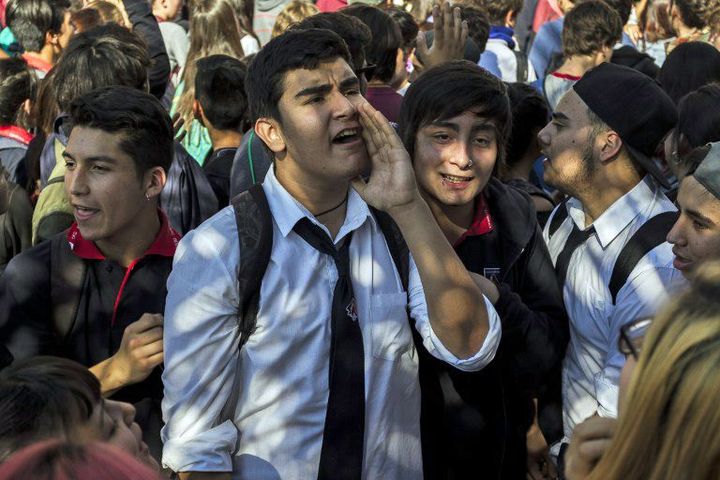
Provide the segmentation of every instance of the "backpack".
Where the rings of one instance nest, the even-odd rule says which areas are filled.
[[[50,174],[46,185],[42,190],[35,208],[32,219],[32,242],[34,246],[51,237],[55,234],[68,228],[73,222],[72,208],[65,193],[64,181],[65,167],[64,162],[54,162],[54,166]],[[51,134],[46,142],[41,158],[53,157],[60,160],[66,145],[59,136]]]
[[[649,219],[635,232],[623,247],[615,262],[608,287],[610,291],[613,304],[615,304],[619,292],[627,281],[629,276],[642,258],[652,250],[666,241],[667,235],[679,216],[678,212],[669,211],[660,213]],[[548,233],[551,238],[569,215],[566,207],[567,199],[559,205],[550,223]]]
[[[516,82],[521,83],[527,82],[529,77],[528,72],[528,59],[525,53],[517,50],[512,50],[516,60]]]
[[[239,349],[245,344],[255,329],[259,304],[259,296],[262,279],[269,263],[273,240],[272,215],[262,185],[256,184],[230,201],[235,213],[239,244],[242,253],[238,273],[238,281],[240,297],[238,308],[238,321],[241,333]],[[398,227],[388,214],[369,207],[383,233],[395,266],[400,276],[403,287],[407,293],[409,278],[409,250]]]

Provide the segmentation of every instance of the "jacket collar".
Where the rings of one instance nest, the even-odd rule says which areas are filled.
[[[53,66],[49,63],[38,57],[26,53],[21,56],[32,70],[33,69],[42,72],[46,74],[51,70]]]
[[[495,177],[491,177],[484,190],[492,217],[499,234],[505,243],[510,243],[520,250],[526,246],[535,232],[537,225],[536,213],[531,201],[526,194],[515,188],[505,184]]]
[[[14,140],[25,145],[29,144],[33,137],[28,131],[20,127],[12,125],[6,125],[4,126],[0,126],[0,137],[7,138]]]
[[[155,255],[167,257],[173,257],[177,246],[181,236],[170,225],[167,216],[162,210],[158,209],[158,214],[161,221],[161,227],[154,241],[142,256]],[[83,259],[90,260],[103,260],[106,258],[97,247],[94,242],[84,239],[76,223],[73,223],[71,227],[67,230],[66,237],[74,254]]]

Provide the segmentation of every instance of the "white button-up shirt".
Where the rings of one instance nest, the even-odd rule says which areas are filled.
[[[608,286],[613,268],[622,249],[635,232],[649,219],[660,213],[677,210],[650,178],[646,177],[593,222],[596,233],[576,249],[570,260],[563,292],[564,300],[570,322],[570,341],[563,365],[563,414],[565,435],[568,440],[576,424],[597,413],[602,416],[613,417],[617,415],[617,405],[619,374],[625,360],[618,347],[621,326],[635,319],[653,315],[671,295],[683,287],[684,279],[672,265],[673,257],[670,244],[664,242],[644,256],[630,274],[626,283],[619,291],[614,305]],[[570,199],[562,208],[568,208],[568,216],[550,239],[549,232],[550,218],[543,233],[554,265],[575,224],[581,230],[586,230],[584,211],[578,199]]]
[[[270,169],[263,185],[274,220],[271,258],[261,285],[257,329],[240,350],[237,318],[239,249],[233,207],[225,208],[179,242],[169,283],[164,330],[165,351],[163,416],[166,423],[162,433],[164,443],[163,464],[175,471],[233,471],[234,479],[308,479],[317,477],[329,388],[328,379],[332,293],[339,274],[332,258],[315,250],[291,229],[304,216],[319,225],[312,215],[281,186]],[[418,362],[406,309],[409,297],[410,313],[427,349],[437,357],[464,371],[480,370],[493,359],[500,337],[500,322],[490,302],[486,298],[490,329],[481,350],[469,359],[458,359],[443,346],[432,330],[418,270],[411,258],[408,296],[404,291],[383,235],[365,203],[355,191],[350,190],[346,217],[334,243],[354,231],[349,249],[351,277],[364,344],[366,408],[363,479],[422,478]]]

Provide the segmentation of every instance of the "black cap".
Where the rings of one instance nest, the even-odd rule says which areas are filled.
[[[592,112],[596,115],[618,134],[629,151],[642,167],[665,187],[669,187],[667,180],[653,160],[657,147],[667,134],[678,122],[677,109],[670,97],[664,92],[657,81],[631,68],[610,63],[604,63],[587,72],[573,87],[575,91]]]
[[[706,154],[693,174],[694,178],[701,184],[714,196],[720,200],[720,142],[717,142],[708,144],[700,149],[696,149]]]

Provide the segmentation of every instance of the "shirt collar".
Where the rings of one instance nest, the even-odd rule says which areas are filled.
[[[48,73],[52,69],[53,65],[36,56],[25,53],[22,57],[30,68],[40,71],[44,73]]]
[[[654,202],[657,193],[653,181],[648,175],[634,187],[615,202],[593,222],[598,240],[602,248],[606,248],[636,217],[651,207]],[[575,224],[580,230],[585,230],[585,215],[580,203],[577,199],[573,198],[567,202],[568,213]]]
[[[458,246],[469,236],[477,236],[486,234],[492,232],[494,228],[494,224],[489,209],[487,200],[482,192],[477,198],[476,202],[473,221],[468,230],[462,234],[454,244],[454,248]]]
[[[181,237],[170,225],[167,216],[162,210],[158,209],[158,213],[161,221],[161,227],[154,241],[146,251],[141,258],[150,255],[157,255],[167,257],[173,257],[178,243]],[[103,260],[106,258],[97,247],[94,242],[84,239],[76,223],[73,223],[68,230],[66,235],[72,251],[79,257],[88,260]]]
[[[33,137],[33,135],[26,130],[20,127],[12,125],[8,125],[4,126],[0,126],[0,137],[10,138],[11,139],[19,142],[28,146]]]
[[[326,227],[317,220],[312,213],[308,210],[287,191],[280,183],[274,173],[274,166],[270,167],[263,182],[263,186],[272,215],[282,235],[286,237],[298,221],[307,217],[315,224],[321,227],[326,233],[330,234]],[[355,190],[350,187],[348,194],[348,200],[345,220],[337,235],[335,241],[339,241],[348,233],[360,227],[368,217],[372,218],[369,207]]]

